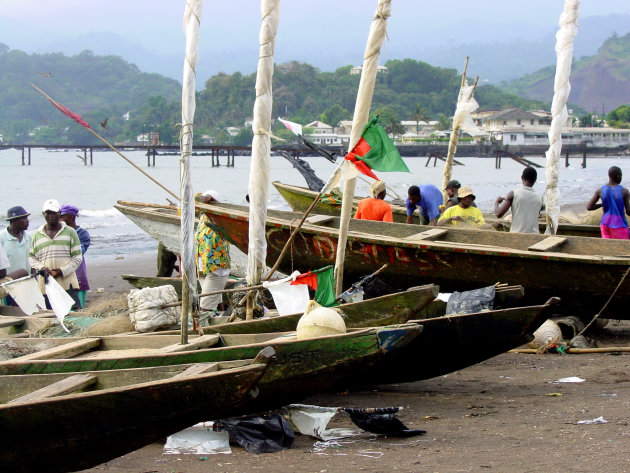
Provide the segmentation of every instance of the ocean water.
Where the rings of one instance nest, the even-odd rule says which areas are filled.
[[[91,233],[92,243],[89,252],[90,259],[115,255],[128,255],[155,251],[158,243],[112,207],[119,200],[165,203],[172,197],[113,152],[95,152],[93,156],[94,166],[85,166],[79,158],[83,153],[77,150],[51,151],[41,149],[32,151],[31,166],[21,166],[21,150],[0,150],[0,168],[3,190],[0,200],[0,228],[4,228],[7,209],[19,204],[32,213],[30,232],[44,223],[40,208],[45,200],[55,198],[62,204],[72,204],[80,208],[79,224]],[[456,158],[466,165],[453,167],[452,177],[473,188],[478,206],[482,211],[492,211],[495,199],[520,185],[520,177],[523,167],[512,160],[503,159],[501,169],[495,169],[495,159],[469,158]],[[235,167],[210,167],[210,156],[192,156],[191,161],[193,186],[196,193],[212,188],[220,193],[222,201],[244,205],[248,186],[250,157],[235,156]],[[625,171],[630,172],[630,161],[622,158],[589,158],[585,170],[581,166],[581,156],[571,158],[569,167],[564,167],[564,158],[561,159],[559,185],[563,205],[581,206],[590,198],[597,187],[607,182],[607,170],[612,165],[618,165]],[[399,196],[404,198],[409,185],[431,183],[440,187],[442,182],[443,162],[425,168],[426,158],[404,158],[411,173],[378,173]],[[156,167],[147,167],[146,155],[139,151],[123,152],[129,159],[174,193],[179,195],[179,156],[156,156]],[[284,158],[273,156],[271,160],[270,179],[306,187],[304,179]],[[322,157],[305,158],[321,179],[327,181],[335,166]],[[268,208],[289,210],[288,206],[270,184]],[[540,169],[535,189],[543,194],[545,187],[545,169]],[[370,184],[358,179],[356,195],[367,195]],[[532,158],[534,162],[545,165],[545,158]]]

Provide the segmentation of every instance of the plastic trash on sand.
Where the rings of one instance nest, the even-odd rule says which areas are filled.
[[[45,286],[46,294],[51,307],[64,330],[69,333],[69,331],[65,326],[63,322],[66,315],[67,315],[74,304],[74,300],[67,293],[55,280],[53,277],[48,277]]]
[[[555,383],[580,383],[585,381],[586,380],[578,377],[564,377],[566,378],[561,378],[555,381]]]
[[[609,423],[601,416],[599,417],[594,419],[588,420],[582,420],[577,422],[577,424],[584,424],[589,425],[600,424],[604,424]]]
[[[329,422],[340,409],[337,407],[326,407],[310,405],[296,404],[292,404],[284,408],[294,429],[302,434],[317,438],[324,441],[341,439],[360,434],[363,431],[359,429],[326,429]]]
[[[21,281],[6,285],[5,288],[18,305],[23,312],[28,315],[31,315],[41,309],[46,309],[44,298],[39,288],[37,281],[32,277]]]
[[[231,438],[244,448],[247,452],[256,454],[265,453],[270,453],[289,448],[292,444],[295,436],[294,432],[289,423],[282,415],[276,414],[257,417],[222,419],[216,422],[218,428],[227,430]]]
[[[217,454],[231,454],[231,449],[229,443],[229,433],[225,431],[213,431],[214,422],[202,422],[167,437],[164,449],[164,454],[196,454],[200,455]]]

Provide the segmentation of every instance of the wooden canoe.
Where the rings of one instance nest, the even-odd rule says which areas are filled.
[[[407,290],[354,303],[343,304],[337,307],[342,313],[347,328],[365,328],[404,323],[413,318],[419,318],[423,310],[437,297],[439,290],[438,286],[431,284],[415,287]],[[275,332],[288,332],[296,330],[297,324],[303,313],[266,317],[251,320],[226,323],[213,324],[203,327],[204,333],[237,334]],[[178,334],[179,330],[158,332],[160,334]]]
[[[532,340],[534,331],[552,314],[558,302],[557,298],[552,298],[543,305],[511,308],[468,314],[462,314],[422,319],[417,321],[423,325],[423,336],[395,353],[381,369],[375,371],[374,378],[386,383],[411,382],[443,375],[478,363],[520,346]]]
[[[307,210],[318,193],[306,188],[274,181],[272,183],[278,192],[289,205],[294,212],[303,213]],[[600,227],[596,225],[579,224],[560,222],[557,234],[599,238],[601,236]],[[313,213],[327,215],[339,216],[341,205],[328,202],[324,202],[320,200],[313,209]],[[402,223],[406,223],[406,205],[390,201],[392,208],[394,222]],[[509,231],[510,227],[509,221],[492,217],[485,217],[487,223],[491,225],[498,230]],[[353,201],[353,208],[355,212],[361,198],[355,197]],[[545,232],[546,224],[542,219],[539,224],[541,233]],[[413,223],[419,223],[417,210],[413,217]]]
[[[498,282],[524,286],[527,290],[523,301],[527,305],[539,304],[556,295],[562,299],[561,308],[566,312],[588,318],[599,312],[623,277],[630,264],[630,241],[568,236],[556,236],[441,228],[351,219],[347,241],[344,278],[351,281],[375,271],[386,263],[390,264],[385,279],[391,286],[400,287],[431,282],[439,285],[442,292],[463,291]],[[314,224],[305,224],[292,246],[293,258],[285,258],[280,267],[283,272],[321,267],[334,262],[339,224],[338,218],[331,216]],[[245,250],[248,244],[248,207],[225,204],[201,205],[217,229],[229,237],[232,243]],[[267,223],[267,264],[274,264],[295,223],[302,215],[291,212],[268,210]],[[615,319],[630,319],[630,278],[626,278],[602,316]],[[154,218],[152,209],[138,204],[119,202],[116,207],[126,215],[142,215],[144,219],[158,218],[171,221],[172,228],[177,228],[178,218],[176,213],[160,212]]]
[[[178,335],[92,337],[81,339],[17,339],[10,341],[19,346],[46,344],[49,350],[0,362],[0,374],[43,374],[154,367],[190,363],[206,363],[254,358],[261,349],[270,346],[275,350],[277,360],[267,370],[258,384],[259,396],[246,407],[258,410],[279,407],[319,392],[350,387],[367,378],[372,367],[418,337],[422,331],[421,324],[413,323],[388,327],[363,329],[342,334],[299,340],[292,334],[273,333],[269,334],[244,334],[206,335],[202,337],[189,337],[192,345],[206,346],[214,342],[216,347],[170,352],[181,349]]]
[[[80,373],[4,376],[0,376],[0,426],[3,437],[0,447],[0,462],[4,471],[19,472],[59,472],[74,471],[94,466],[127,453],[199,422],[242,414],[243,408],[256,396],[256,385],[263,375],[273,354],[271,350],[260,356],[254,364],[251,360],[127,369],[107,371],[87,371]]]

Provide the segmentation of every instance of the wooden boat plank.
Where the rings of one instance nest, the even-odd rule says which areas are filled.
[[[25,395],[11,401],[8,403],[20,403],[40,400],[52,397],[69,394],[83,389],[96,383],[97,377],[91,374],[76,374]]]
[[[220,335],[214,334],[205,335],[189,341],[189,343],[185,345],[179,343],[167,346],[156,351],[159,353],[172,353],[184,351],[195,350],[202,348],[208,348],[213,346],[220,342],[221,338]]]
[[[406,240],[434,240],[444,235],[448,232],[448,229],[440,228],[434,228],[412,235],[405,237]]]
[[[544,252],[558,247],[566,243],[567,239],[566,237],[558,236],[550,236],[535,244],[528,247],[529,251],[537,251]]]
[[[172,377],[172,379],[177,379],[185,377],[190,376],[217,371],[219,370],[219,363],[200,363],[194,364],[188,368],[184,371]]]
[[[0,328],[9,327],[13,327],[23,325],[25,321],[24,320],[23,318],[6,316],[2,316],[1,318],[0,316]]]
[[[61,345],[23,356],[19,358],[22,361],[45,359],[50,359],[69,358],[81,354],[98,347],[101,343],[101,339],[96,337],[90,337],[92,338],[81,339]]]
[[[315,224],[320,224],[332,222],[334,220],[332,216],[328,215],[319,215],[315,214],[308,217],[307,217],[305,221],[310,224],[317,225]]]

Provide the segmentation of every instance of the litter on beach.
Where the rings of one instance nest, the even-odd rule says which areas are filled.
[[[602,416],[599,417],[594,419],[588,420],[582,420],[577,422],[577,424],[593,425],[594,424],[604,424],[609,423]]]
[[[561,378],[555,381],[555,383],[580,383],[585,381],[586,380],[578,377],[567,377],[565,378]]]

